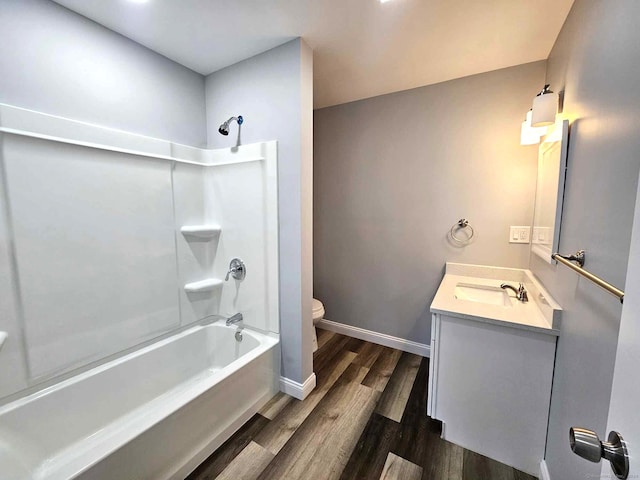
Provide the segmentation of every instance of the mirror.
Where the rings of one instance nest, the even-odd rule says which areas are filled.
[[[558,251],[564,191],[568,143],[568,120],[559,120],[549,130],[547,135],[543,137],[538,149],[538,161],[537,182],[535,199],[532,244],[531,248],[532,252],[551,264],[553,262],[551,255]]]

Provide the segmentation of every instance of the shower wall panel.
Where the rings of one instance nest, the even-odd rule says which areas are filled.
[[[0,161],[0,290],[2,294],[0,304],[0,331],[6,332],[8,336],[0,350],[4,366],[9,364],[12,368],[0,368],[0,397],[6,393],[20,390],[26,387],[26,364],[22,346],[20,328],[18,321],[18,305],[14,279],[11,266],[14,258],[12,237],[10,233],[10,224],[8,206],[6,202],[6,185],[4,169]],[[2,158],[3,146],[3,135],[0,133],[0,159]]]
[[[214,224],[220,226],[220,222],[207,217],[205,213],[205,183],[204,178],[208,167],[183,163],[175,164],[173,175],[175,202],[176,232],[180,232],[182,226],[201,226]],[[213,278],[225,278],[213,274],[213,268],[220,236],[206,237],[189,236],[178,233],[177,238],[178,273],[180,286]],[[180,295],[181,319],[183,325],[189,324],[213,314],[221,314],[220,307],[220,299],[222,288],[221,286],[205,292],[187,293],[183,288],[179,288]]]
[[[16,252],[16,258],[23,312],[24,335],[30,380],[71,369],[118,352],[177,327],[180,321],[176,283],[177,275],[171,177],[171,164],[165,161],[110,151],[20,136],[4,135],[4,162]]]
[[[267,303],[266,234],[265,187],[263,178],[265,162],[256,161],[244,163],[218,166],[208,169],[206,179],[207,217],[224,226],[217,249],[214,277],[225,278],[230,260],[237,257],[246,264],[247,274],[242,283],[230,277],[222,291],[221,311],[227,314],[242,312],[245,318],[245,323],[260,330],[269,331]]]
[[[113,130],[0,104],[0,330],[9,334],[0,351],[0,365],[10,365],[11,369],[0,369],[0,404],[52,384],[215,315],[244,314],[245,325],[269,332],[279,332],[278,273],[278,204],[277,145],[275,141],[215,150],[201,149]],[[244,281],[224,280],[231,258],[243,259],[248,272]]]

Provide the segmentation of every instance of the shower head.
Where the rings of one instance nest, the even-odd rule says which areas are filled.
[[[237,121],[238,125],[241,125],[243,122],[243,117],[239,115],[238,117],[232,117],[227,120],[220,125],[219,130],[218,130],[220,134],[227,136],[229,133],[229,123],[233,121],[233,120]]]

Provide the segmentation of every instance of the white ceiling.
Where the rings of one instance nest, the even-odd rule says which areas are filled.
[[[137,3],[130,0],[54,0],[59,3],[177,62],[205,75],[301,36],[314,50],[314,105],[318,108],[430,84],[519,64],[546,59],[574,0],[392,0],[384,4],[377,0],[150,0],[146,3]]]

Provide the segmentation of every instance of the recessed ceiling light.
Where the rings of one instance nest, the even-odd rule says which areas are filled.
[[[392,0],[380,0],[380,3],[387,3],[391,1]]]
[[[146,3],[149,1],[147,0],[129,0],[130,2],[135,3],[140,3],[138,4]]]

